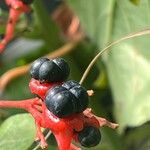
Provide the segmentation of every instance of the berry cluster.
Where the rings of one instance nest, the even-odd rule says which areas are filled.
[[[67,117],[73,114],[80,113],[84,111],[87,108],[89,100],[88,101],[88,96],[87,92],[81,85],[74,81],[68,81],[62,84],[63,85],[56,86],[52,88],[48,91],[46,96],[45,98],[45,102],[48,109],[49,110],[55,115],[60,118]]]
[[[29,85],[31,92],[38,96],[37,98],[21,101],[14,102],[8,101],[0,101],[0,107],[18,107],[26,110],[31,113],[35,120],[37,129],[36,139],[41,141],[41,147],[44,148],[47,146],[45,139],[41,131],[41,127],[50,129],[54,135],[56,139],[58,144],[59,150],[80,150],[76,146],[71,143],[72,141],[79,142],[83,146],[88,148],[95,146],[100,142],[101,138],[101,134],[98,127],[106,126],[110,127],[114,129],[114,128],[118,127],[118,124],[112,123],[103,118],[98,117],[93,114],[91,108],[88,108],[89,98],[88,93],[85,88],[81,86],[78,82],[70,80],[71,81],[64,81],[68,78],[70,70],[68,65],[66,61],[61,58],[51,59],[43,58],[39,58],[33,63],[31,67],[30,72],[32,78]]]
[[[6,28],[5,34],[3,36],[2,40],[0,42],[0,53],[2,53],[4,49],[10,40],[12,40],[12,39],[14,36],[14,29],[16,25],[16,23],[19,17],[22,13],[30,12],[31,10],[30,6],[29,5],[34,1],[32,0],[5,0],[6,3],[9,8],[9,15],[8,22]]]
[[[32,64],[30,72],[32,78],[36,79],[43,83],[50,82],[48,83],[52,82],[52,83],[56,82],[60,82],[66,80],[69,75],[70,71],[70,69],[67,63],[64,59],[60,58],[55,59],[51,60],[50,60],[46,58],[41,58],[37,60]]]

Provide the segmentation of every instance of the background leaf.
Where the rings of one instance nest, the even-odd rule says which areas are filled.
[[[70,0],[68,0],[69,3],[79,17],[81,21],[81,25],[82,25],[86,34],[90,37],[92,41],[98,45],[100,47],[104,47],[108,42],[110,36],[112,25],[112,21],[114,8],[115,0],[104,0],[106,1],[100,0],[81,0],[83,1],[78,0],[74,1]]]
[[[137,128],[138,127],[134,128],[130,128],[128,131],[128,134],[124,137],[125,139],[125,141],[127,149],[143,150],[149,150],[150,146],[150,141],[149,134],[150,136],[149,124],[147,123],[143,125]]]
[[[115,104],[115,114],[118,121],[121,127],[120,129],[127,126],[137,126],[142,124],[150,119],[150,96],[148,91],[150,83],[149,70],[150,72],[150,62],[149,60],[150,56],[150,52],[148,48],[150,45],[149,40],[149,36],[144,36],[146,37],[137,38],[128,42],[127,41],[118,45],[118,46],[114,47],[110,55],[109,54],[106,63],[110,82],[114,96]],[[150,21],[150,15],[149,17],[150,11],[150,3],[146,0],[137,7],[133,5],[127,1],[117,1],[116,16],[115,24],[114,28],[113,39],[121,37],[121,35],[140,30],[149,27]],[[135,17],[138,16],[138,19]]]
[[[33,118],[28,114],[22,114],[20,115],[16,115],[9,118],[0,126],[0,149],[3,150],[26,150],[32,143],[34,139],[35,133],[35,128]]]
[[[136,126],[140,125],[150,119],[150,96],[149,92],[150,78],[149,76],[150,72],[150,53],[149,49],[150,45],[149,40],[149,36],[145,37],[138,38],[122,43],[112,49],[114,49],[108,54],[103,56],[104,61],[107,68],[107,70],[111,88],[113,93],[115,105],[115,109],[114,110],[117,121],[120,125],[120,130],[127,126]],[[100,48],[105,47],[109,42],[124,36],[132,32],[144,29],[149,27],[150,23],[150,4],[148,0],[143,0],[138,7],[126,0],[106,0],[105,2],[101,0],[88,0],[90,1],[82,0],[83,1],[78,0],[74,1],[68,0],[70,4],[74,9],[81,19],[81,23],[86,32],[97,45]]]
[[[140,4],[140,0],[130,0],[133,4],[137,5]]]

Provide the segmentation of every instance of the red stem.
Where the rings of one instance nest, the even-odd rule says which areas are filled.
[[[5,100],[0,100],[0,108],[19,108],[24,109],[28,111],[31,106],[32,105],[34,100],[36,100],[36,98],[32,98],[32,99],[23,100],[19,101],[21,100],[17,101],[13,101]]]

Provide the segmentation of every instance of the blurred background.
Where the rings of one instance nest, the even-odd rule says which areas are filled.
[[[88,65],[96,54],[110,43],[124,36],[137,31],[143,30],[150,27],[150,0],[64,0],[35,0],[31,5],[32,11],[20,16],[15,28],[15,35],[11,41],[0,56],[0,99],[19,100],[34,97],[29,91],[28,84],[31,78],[26,68],[20,75],[19,70],[9,71],[14,68],[26,65],[38,58],[48,54],[65,58],[69,64],[71,69],[71,73],[69,79],[80,81],[83,74]],[[100,129],[102,134],[102,142],[98,145],[90,150],[149,150],[150,148],[150,85],[150,36],[146,35],[121,42],[102,55],[98,60],[83,83],[86,88],[94,90],[94,95],[90,101],[90,106],[98,116],[104,117],[113,122],[117,122],[120,126],[116,131],[105,127]],[[0,150],[31,150],[38,144],[34,142],[35,127],[33,119],[22,110],[14,109],[0,109]],[[4,0],[0,0],[0,35],[5,34],[5,29],[9,13],[9,9],[6,5]],[[58,147],[52,134],[48,140],[49,145],[47,150],[54,150]]]

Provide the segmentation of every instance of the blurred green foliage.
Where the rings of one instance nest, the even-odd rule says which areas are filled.
[[[122,131],[127,125],[131,126],[135,126],[140,125],[150,119],[150,110],[149,112],[150,104],[150,96],[149,92],[150,78],[149,74],[150,68],[149,61],[150,55],[150,51],[148,50],[150,45],[149,40],[149,36],[144,36],[146,37],[141,37],[120,43],[116,46],[113,47],[111,52],[104,55],[103,54],[103,58],[107,71],[111,88],[113,92],[115,108],[114,110],[115,116],[117,120],[120,125],[120,131]],[[150,23],[150,10],[149,8],[150,4],[148,0],[143,0],[138,7],[133,5],[128,1],[124,0],[120,1],[111,0],[107,0],[104,2],[100,0],[89,1],[83,0],[82,1],[78,0],[74,1],[68,0],[71,5],[76,11],[87,34],[94,40],[98,47],[100,49],[104,48],[107,44],[128,34],[136,31],[144,29],[149,27]]]

